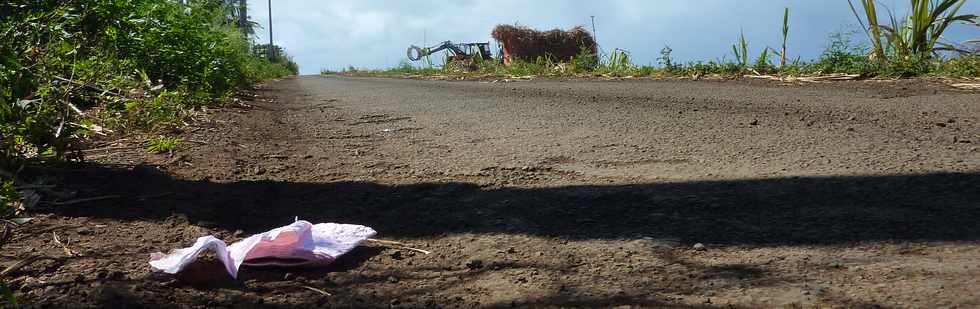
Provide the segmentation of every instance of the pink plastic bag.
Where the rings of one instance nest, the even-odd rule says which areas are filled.
[[[328,264],[357,247],[362,242],[376,235],[376,231],[367,226],[326,223],[314,225],[306,221],[298,221],[290,225],[252,236],[230,245],[212,236],[201,237],[191,247],[175,250],[169,254],[156,253],[151,255],[150,264],[153,270],[173,274],[178,273],[195,260],[202,253],[210,249],[224,265],[231,276],[236,278],[241,265],[252,266],[322,266]]]

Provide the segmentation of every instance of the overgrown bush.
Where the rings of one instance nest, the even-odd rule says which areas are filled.
[[[0,66],[0,166],[10,166],[26,158],[61,158],[84,136],[102,128],[119,130],[134,129],[152,129],[172,125],[196,108],[219,103],[239,87],[262,80],[296,73],[296,66],[281,50],[277,61],[270,62],[254,55],[248,38],[226,15],[226,0],[192,1],[189,6],[166,0],[37,0],[24,4],[0,3]]]

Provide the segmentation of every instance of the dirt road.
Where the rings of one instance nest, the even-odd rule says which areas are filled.
[[[304,76],[272,83],[256,91],[257,97],[245,102],[252,107],[217,110],[179,134],[185,142],[174,156],[144,154],[141,149],[110,146],[85,152],[94,164],[64,170],[32,169],[73,191],[57,201],[110,195],[119,197],[70,206],[43,205],[37,220],[0,257],[5,266],[26,253],[56,257],[16,272],[20,296],[32,304],[104,306],[193,307],[610,307],[614,306],[719,308],[740,307],[979,307],[980,299],[980,96],[921,81],[832,83],[800,86],[754,81],[608,81],[454,82]],[[428,255],[374,246],[362,247],[330,268],[301,271],[251,268],[237,282],[223,277],[220,268],[205,264],[176,279],[149,273],[148,254],[188,245],[209,232],[230,241],[288,223],[298,216],[309,221],[355,223],[375,227],[382,237],[434,252]],[[65,258],[65,248],[51,241],[53,231],[71,239],[72,258]]]

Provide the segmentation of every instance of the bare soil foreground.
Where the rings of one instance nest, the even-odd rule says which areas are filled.
[[[185,141],[174,155],[151,155],[129,141],[96,145],[84,154],[93,163],[61,169],[33,168],[26,173],[56,186],[32,212],[36,218],[0,256],[2,267],[29,255],[49,257],[9,274],[22,301],[37,307],[150,307],[301,308],[320,307],[473,308],[529,307],[828,308],[980,308],[980,96],[923,81],[863,82],[799,85],[743,80],[720,82],[658,81],[614,81],[454,82],[356,78],[302,77],[274,82],[256,89],[247,106],[217,110],[178,134]],[[311,221],[363,224],[378,229],[380,239],[404,242],[431,255],[367,244],[326,269],[247,269],[233,281],[213,261],[200,263],[177,278],[150,273],[149,254],[190,245],[199,236],[213,234],[229,241],[291,223],[297,217]]]

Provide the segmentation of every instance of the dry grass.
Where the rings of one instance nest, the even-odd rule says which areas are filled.
[[[580,53],[584,49],[591,50],[592,54],[596,54],[597,46],[592,35],[582,27],[575,27],[566,31],[558,29],[546,31],[540,31],[525,27],[509,25],[498,25],[492,32],[493,38],[500,42],[504,51],[504,60],[507,65],[517,60],[530,61],[535,61],[539,58],[548,58],[554,61],[561,62],[569,61]]]

